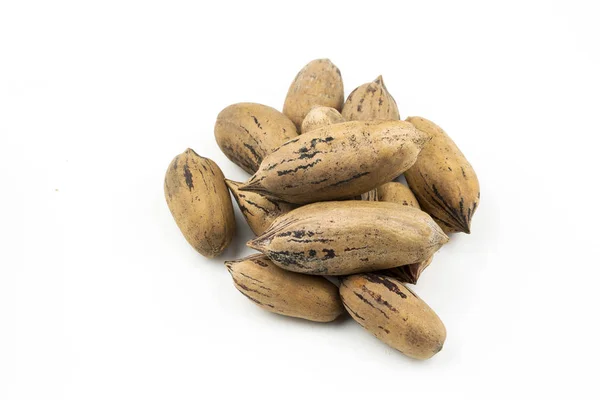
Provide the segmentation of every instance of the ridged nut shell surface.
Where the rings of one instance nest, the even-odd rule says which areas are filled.
[[[273,108],[265,105],[254,103],[237,103],[227,107],[219,113],[214,129],[215,138],[221,150],[230,160],[250,174],[254,173],[258,168],[264,157],[282,144],[298,135],[296,127],[285,115]]]
[[[232,277],[236,287],[241,293],[260,307],[267,311],[283,315],[319,322],[328,322],[335,319],[344,312],[337,287],[323,277],[304,275],[284,270],[274,265],[266,256],[258,254],[235,261],[226,262],[226,266]]]
[[[448,238],[430,216],[420,210],[392,203],[350,200],[315,203],[298,208],[276,219],[267,231],[247,244],[266,255],[281,268],[300,273],[322,275],[342,275],[386,269],[422,261],[428,258],[447,242]]]
[[[414,164],[421,149],[429,139],[428,135],[416,129],[409,123],[402,121],[354,121],[327,126],[307,133],[287,142],[264,158],[259,169],[241,189],[260,192],[272,195],[289,203],[300,204],[359,196],[395,178]]]
[[[412,358],[419,359],[428,359],[438,353],[442,348],[446,338],[446,328],[435,312],[420,298],[396,279],[372,274],[360,274],[348,277],[343,280],[340,287],[340,293],[344,306],[356,322],[376,337],[393,348]]]
[[[164,185],[164,191],[167,204],[176,223],[186,239],[197,251],[207,257],[214,257],[222,253],[232,240],[235,230],[235,221],[231,199],[221,170],[212,160],[200,156],[188,148],[185,152],[175,157],[169,166],[165,176]]]

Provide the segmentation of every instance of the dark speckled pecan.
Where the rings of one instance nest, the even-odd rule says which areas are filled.
[[[446,328],[435,312],[421,299],[399,281],[393,278],[372,274],[360,274],[347,277],[341,282],[340,293],[344,306],[356,322],[385,343],[410,357],[418,359],[429,359],[442,349],[446,336]]]

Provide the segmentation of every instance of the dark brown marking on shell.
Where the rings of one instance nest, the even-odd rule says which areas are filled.
[[[353,294],[357,297],[362,301],[368,305],[374,308],[375,308],[373,304],[369,302],[365,297],[360,294],[356,292],[353,291]]]
[[[460,229],[466,233],[469,233],[469,223],[466,216],[451,206],[439,192],[435,185],[430,186],[426,179],[424,175],[420,171],[420,175],[423,181],[425,190],[429,196],[441,209],[445,211],[448,216],[452,219],[454,223],[449,222],[445,221],[451,227]]]
[[[268,196],[264,196],[265,200],[272,204],[278,211],[281,211],[281,201],[276,201],[276,200],[271,198]]]
[[[254,147],[246,143],[243,146],[249,149],[252,154],[255,158],[258,164],[262,161],[262,157],[255,151]]]
[[[311,184],[315,184],[314,185],[322,183],[330,179],[328,178],[324,178],[324,179],[317,181],[308,182]]]
[[[267,306],[271,308],[276,308],[272,305],[267,303],[263,303],[259,301],[258,300],[253,298],[247,294],[241,291],[240,292],[240,293],[255,303],[259,305]]]
[[[340,181],[337,182],[330,185],[328,186],[338,186],[359,178],[366,175],[370,174],[370,172],[361,172],[347,179]]]
[[[250,276],[241,272],[237,272],[241,275],[251,280],[255,281],[259,283],[263,283],[263,281],[261,281]],[[271,290],[272,289],[266,288],[267,290]]]
[[[345,248],[344,250],[345,252],[350,251],[352,251],[365,249],[369,246],[363,246],[365,247],[361,247]]]
[[[268,171],[272,170],[278,166],[279,164],[280,163],[275,163],[271,165],[267,168],[265,169]]]
[[[188,165],[187,162],[184,165],[184,175],[186,183],[190,191],[194,188],[193,179],[193,177]]]
[[[362,289],[362,290],[370,295],[377,303],[386,307],[392,311],[396,312],[398,310],[397,309],[393,307],[390,303],[383,299],[380,294],[376,293],[369,289],[364,285],[363,284]]]
[[[365,319],[356,312],[349,307],[342,299],[342,303],[345,307],[350,313],[351,314],[357,318],[364,321]],[[359,322],[360,324],[360,321],[356,321]]]
[[[226,181],[228,187],[233,195],[240,210],[243,214],[248,214],[253,216],[254,215],[240,200],[240,199],[244,199],[247,203],[246,196],[243,194],[233,190],[234,185],[229,183]]]
[[[252,289],[240,282],[232,275],[232,277],[234,281],[235,284],[244,290],[249,292],[253,292],[257,293],[266,297],[270,297],[270,296],[264,293],[254,289]]]
[[[279,147],[283,147],[296,142],[300,139],[298,138],[294,139],[293,139],[286,142]]]
[[[322,154],[324,152],[320,151],[315,151],[311,153],[303,153],[297,158],[302,159],[310,159],[314,157],[318,154]]]
[[[246,199],[246,202],[251,205],[252,205],[257,208],[262,210],[264,212],[268,214],[270,213],[269,210],[268,210],[254,202]]]
[[[313,162],[309,164],[305,165],[301,165],[292,170],[290,168],[289,170],[277,171],[278,176],[286,175],[287,174],[294,173],[301,169],[304,170],[308,169],[321,162],[321,159],[318,159]]]
[[[311,149],[315,149],[317,144],[320,143],[325,143],[327,144],[335,140],[333,137],[329,136],[323,139],[319,138],[313,138],[310,145]],[[305,147],[303,147],[299,149],[298,153],[305,153],[309,151],[309,149]]]
[[[261,260],[257,258],[252,259],[252,261],[256,264],[262,267],[267,268],[268,266],[268,264]]]
[[[233,149],[232,147],[225,144],[222,144],[223,149],[226,156],[233,162],[238,165],[243,169],[252,173],[256,171],[258,165],[253,165],[250,160],[245,157],[241,158],[238,156],[238,152]]]
[[[460,212],[448,204],[445,199],[437,189],[435,185],[432,185],[431,188],[436,198],[443,203],[445,209],[455,221],[457,223],[457,227],[461,228],[465,233],[469,233],[469,225],[463,210],[463,203],[462,198],[459,204],[461,209]],[[428,184],[425,185],[428,186]]]
[[[302,265],[305,258],[304,256],[304,252],[277,251],[269,251],[268,257],[273,260],[285,265],[295,265],[299,268],[307,268]]]
[[[324,257],[323,256],[323,260],[334,258],[336,255],[334,250],[332,249],[322,249],[323,252],[326,253]]]
[[[262,130],[262,126],[261,125],[256,117],[252,115],[251,117],[252,117],[254,121],[258,128]]]
[[[386,318],[387,319],[389,319],[389,316],[382,310],[374,306],[372,303],[359,293],[353,291],[353,294],[362,301],[366,304],[377,310],[383,314]]]
[[[285,237],[292,236],[299,239],[308,236],[308,237],[312,237],[316,234],[320,234],[323,232],[317,232],[302,230],[295,230],[297,231],[292,231],[284,232],[277,234],[276,237]]]
[[[389,278],[377,275],[370,273],[364,275],[365,279],[372,283],[381,284],[385,286],[389,290],[397,294],[406,300],[407,296],[394,282],[392,282]]]
[[[418,277],[417,272],[418,268],[413,268],[419,264],[415,263],[385,270],[378,271],[378,275],[379,274],[392,277],[406,283],[415,284],[417,283]]]
[[[332,239],[319,238],[309,239],[301,239],[291,238],[287,240],[288,242],[305,243],[327,243],[334,242],[334,240]]]

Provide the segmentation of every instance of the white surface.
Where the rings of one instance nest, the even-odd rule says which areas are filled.
[[[416,399],[495,399],[564,396],[580,399],[597,397],[598,313],[597,204],[599,83],[600,59],[596,2],[363,2],[357,5],[304,1],[300,3],[229,2],[69,1],[8,1],[0,3],[0,313],[0,399],[113,399],[324,398],[363,398],[375,395]],[[342,71],[347,92],[382,73],[403,117],[420,114],[438,123],[452,136],[475,167],[481,183],[481,205],[474,218],[471,236],[457,235],[440,252],[414,289],[443,319],[449,332],[444,350],[428,362],[414,362],[377,341],[350,319],[322,325],[266,314],[237,292],[221,262],[251,252],[243,246],[251,233],[238,213],[239,235],[229,250],[216,260],[208,260],[193,251],[180,234],[163,199],[162,180],[169,161],[188,146],[216,161],[229,179],[244,180],[247,175],[225,158],[212,137],[216,113],[233,102],[254,101],[281,108],[289,83],[306,62],[328,56]]]

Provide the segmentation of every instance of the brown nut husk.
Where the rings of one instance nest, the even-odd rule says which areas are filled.
[[[231,241],[235,231],[235,221],[231,199],[225,183],[223,174],[218,165],[211,160],[200,156],[191,149],[187,149],[185,152],[175,157],[169,166],[165,176],[164,189],[166,201],[175,221],[186,239],[198,252],[207,257],[214,257],[222,253]]]
[[[271,107],[255,103],[237,103],[227,107],[220,112],[215,123],[214,132],[217,143],[225,155],[233,162],[251,174],[257,170],[264,157],[285,142],[298,136],[296,126],[283,114]]]
[[[348,97],[342,109],[342,116],[348,121],[363,120],[361,121],[382,120],[398,120],[400,116],[395,100],[388,91],[381,75],[377,79],[372,82],[364,84],[356,88]]]
[[[240,191],[239,188],[242,183],[226,179],[226,183],[234,197],[243,215],[253,232],[257,235],[262,234],[271,224],[276,218],[292,210],[295,206],[277,199],[254,192],[248,191]]]
[[[259,169],[241,190],[249,190],[272,195],[289,203],[300,204],[358,196],[398,176],[414,163],[421,149],[428,139],[427,135],[405,121],[352,121],[328,126],[307,133],[287,142],[264,158]]]
[[[423,261],[381,271],[379,271],[381,274],[395,278],[403,282],[413,284],[417,284],[419,278],[421,274],[431,263],[433,259],[433,255],[427,259]]]
[[[406,119],[418,129],[431,135],[432,139],[423,149],[416,162],[405,174],[409,186],[416,197],[422,209],[431,215],[440,225],[445,232],[459,232],[470,233],[471,220],[480,200],[480,192],[479,183],[474,170],[461,151],[447,134],[439,127],[432,122],[422,117],[410,117]]]
[[[284,270],[274,265],[268,258],[261,254],[257,254],[240,260],[225,263],[233,279],[236,288],[244,295],[260,307],[268,311],[279,314],[319,322],[326,322],[333,321],[345,311],[340,299],[338,288],[332,283],[322,277],[305,275]]]
[[[346,122],[346,121],[342,116],[336,109],[329,107],[324,107],[318,106],[311,109],[304,119],[301,126],[301,133],[304,133],[327,126],[339,123]]]
[[[379,201],[392,202],[420,209],[418,202],[414,195],[408,187],[399,182],[389,182],[377,188],[378,197]],[[432,255],[427,260],[390,269],[380,272],[383,274],[394,277],[405,283],[416,284],[423,270],[431,264],[433,257]]]
[[[344,101],[344,94],[343,83],[340,71],[329,59],[318,59],[312,61],[302,68],[293,81],[290,86],[283,107],[283,113],[286,115],[300,128],[305,117],[314,106],[318,106],[331,107],[341,112]]]
[[[393,203],[349,200],[315,203],[298,208],[276,219],[266,232],[260,236],[248,242],[248,246],[266,254],[276,265],[288,270],[301,273],[319,275],[342,275],[379,270],[426,260],[448,241],[448,238],[434,221],[425,213],[417,209]]]
[[[444,324],[437,315],[428,305],[409,289],[396,279],[372,274],[360,274],[347,277],[341,282],[340,293],[343,304],[355,321],[372,334],[385,343],[409,357],[417,359],[428,359],[438,353],[443,347],[446,337],[446,330]]]

